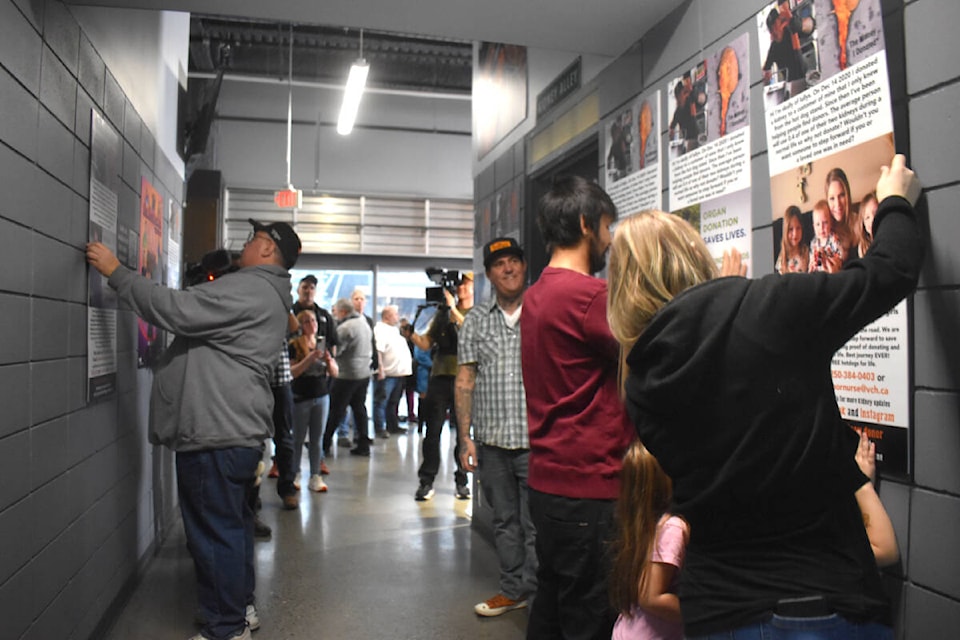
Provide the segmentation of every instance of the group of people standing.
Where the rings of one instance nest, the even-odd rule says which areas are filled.
[[[484,247],[484,264],[496,297],[468,313],[461,329],[456,398],[463,468],[477,473],[494,515],[494,535],[500,562],[500,593],[474,608],[482,616],[530,607],[527,638],[892,638],[890,606],[878,568],[899,558],[892,526],[874,489],[875,452],[867,437],[850,429],[840,416],[829,371],[834,351],[916,288],[923,253],[914,210],[921,187],[901,156],[895,156],[876,184],[877,209],[868,229],[872,238],[853,267],[799,276],[746,279],[736,251],[726,253],[720,270],[697,232],[679,217],[651,210],[627,217],[609,234],[618,211],[598,185],[577,177],[557,180],[538,205],[537,222],[551,255],[549,265],[526,291],[523,252],[510,238],[497,238]],[[610,249],[609,284],[591,275],[602,269]]]
[[[726,255],[721,271],[696,231],[678,216],[648,210],[622,219],[611,237],[617,209],[599,186],[580,177],[558,179],[538,204],[537,222],[550,253],[549,264],[528,289],[523,249],[511,238],[497,238],[483,248],[484,265],[495,298],[471,310],[449,296],[448,312],[413,342],[436,348],[428,394],[453,396],[458,433],[458,474],[475,470],[492,509],[501,580],[499,593],[474,608],[482,616],[529,607],[528,638],[892,638],[890,606],[876,564],[896,556],[877,543],[871,445],[846,426],[838,410],[830,373],[831,355],[857,332],[915,289],[924,253],[914,209],[921,186],[898,155],[877,182],[871,246],[856,264],[833,272],[745,279],[736,252]],[[253,516],[245,501],[267,437],[272,434],[271,379],[290,325],[289,274],[301,247],[290,225],[254,223],[235,272],[181,292],[160,287],[126,268],[100,242],[87,245],[87,259],[137,314],[177,335],[156,372],[151,403],[151,442],[175,449],[181,513],[196,568],[202,630],[193,640],[247,640],[260,623],[254,603]],[[327,450],[349,404],[358,424],[356,455],[370,455],[363,399],[375,358],[371,326],[347,299],[336,303],[335,353],[327,315],[300,299],[300,333],[289,350],[294,403],[312,442]],[[418,500],[431,492],[443,411],[428,416]],[[331,405],[321,440],[313,430],[325,394]],[[610,252],[609,284],[592,276],[602,269]],[[311,478],[322,475],[322,458],[311,457]]]

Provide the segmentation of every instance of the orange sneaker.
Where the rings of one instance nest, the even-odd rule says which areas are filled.
[[[268,474],[268,478],[277,478],[279,477],[279,473],[277,465],[275,461],[274,461],[272,465]]]
[[[484,602],[475,605],[475,613],[480,616],[491,617],[498,616],[516,609],[526,608],[528,604],[526,599],[516,600],[511,599],[499,593]]]

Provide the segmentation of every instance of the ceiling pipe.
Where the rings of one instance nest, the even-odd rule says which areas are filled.
[[[293,86],[320,89],[343,91],[346,86],[342,84],[326,83],[314,81],[295,80],[291,81],[287,79],[270,76],[258,76],[235,74],[223,74],[223,82],[236,82],[260,84],[289,84]],[[441,99],[467,101],[472,101],[472,95],[468,93],[405,90],[373,87],[365,87],[365,92],[378,94],[431,99]],[[216,79],[218,74],[211,72],[190,71],[187,78],[200,79]]]

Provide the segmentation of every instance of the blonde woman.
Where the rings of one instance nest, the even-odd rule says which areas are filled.
[[[621,381],[626,407],[641,439],[673,481],[672,513],[689,523],[691,534],[679,582],[685,638],[734,631],[767,633],[780,628],[787,617],[795,628],[809,630],[809,636],[892,638],[890,609],[854,493],[868,480],[853,459],[859,440],[839,415],[829,367],[834,352],[863,327],[883,314],[916,288],[923,252],[913,206],[919,194],[920,185],[899,154],[881,173],[876,192],[881,203],[873,225],[875,247],[855,269],[752,280],[732,277],[715,278],[715,266],[700,236],[681,218],[659,212],[642,213],[622,221],[612,242],[608,310],[609,327],[623,348]]]

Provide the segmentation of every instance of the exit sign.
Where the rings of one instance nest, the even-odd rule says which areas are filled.
[[[294,189],[286,189],[275,192],[274,199],[275,204],[281,208],[302,208],[302,191]]]

